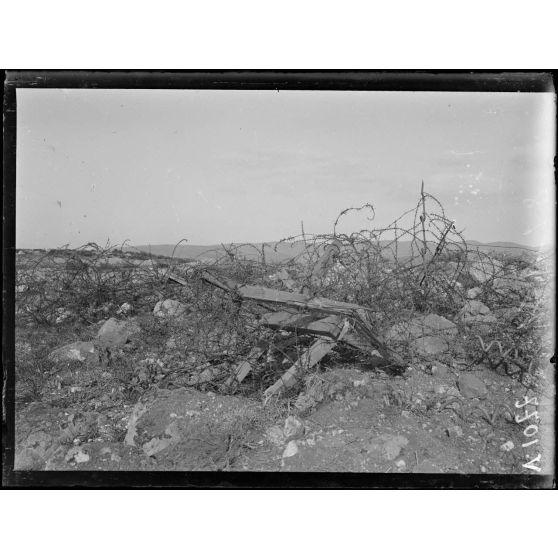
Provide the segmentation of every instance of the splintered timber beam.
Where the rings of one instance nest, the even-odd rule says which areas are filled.
[[[218,279],[208,272],[204,271],[201,275],[203,280],[217,287],[243,298],[260,302],[273,303],[293,307],[299,309],[304,309],[327,314],[335,314],[348,315],[357,310],[372,311],[372,310],[359,305],[341,302],[325,298],[317,297],[311,297],[307,295],[282,291],[265,287],[239,284],[229,279]],[[188,282],[175,274],[169,273],[168,279],[181,285],[186,286]]]
[[[262,347],[255,346],[257,347],[253,347],[247,358],[236,368],[234,375],[229,378],[225,384],[230,385],[235,381],[241,383],[246,377],[254,368],[253,363],[263,354],[264,350]]]
[[[320,335],[329,337],[336,340],[340,332],[339,320],[338,316],[328,316],[318,320],[311,314],[302,314],[285,311],[280,311],[262,315],[262,322],[266,327],[288,331],[292,331],[298,334]],[[365,337],[355,331],[352,327],[344,336],[343,341],[366,354],[379,357],[383,356],[377,350],[378,346],[372,343]]]
[[[260,286],[242,285],[228,279],[221,280],[217,279],[208,272],[203,272],[201,276],[203,280],[220,288],[228,291],[242,298],[259,302],[271,303],[283,305],[305,310],[310,310],[326,314],[330,314],[349,315],[357,310],[362,310],[372,312],[372,310],[355,304],[339,302],[334,300],[318,297],[312,297],[303,294],[287,292]],[[183,285],[187,283],[182,278],[176,281],[177,277],[170,273],[168,278]]]
[[[289,368],[285,374],[264,392],[264,398],[268,398],[276,394],[282,390],[292,387],[296,384],[300,376],[308,369],[316,364],[333,349],[336,344],[336,340],[320,339],[315,342],[306,350],[298,361]]]
[[[370,352],[371,346],[373,355],[377,349],[382,357],[398,366],[405,366],[402,358],[383,343],[370,326],[367,314],[374,312],[370,309],[359,305],[317,297],[311,297],[303,294],[286,292],[268,288],[256,286],[241,285],[229,279],[218,279],[205,270],[201,275],[203,280],[243,299],[253,300],[260,303],[272,303],[327,316],[340,316],[351,317],[353,321],[351,331],[347,334],[346,342],[365,352]],[[187,281],[173,274],[169,274],[168,279],[183,285],[188,285]],[[328,335],[320,331],[319,335]]]
[[[337,342],[342,339],[348,330],[349,326],[348,321],[339,319],[339,325],[342,325],[341,330],[337,339],[326,339],[322,338],[317,340],[307,349],[304,352],[297,362],[290,367],[277,381],[264,392],[264,397],[266,400],[283,390],[294,386],[300,377],[309,369],[314,366],[328,354],[335,346]]]

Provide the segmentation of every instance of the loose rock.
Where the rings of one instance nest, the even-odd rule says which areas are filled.
[[[462,437],[463,435],[463,431],[461,427],[457,425],[455,425],[448,428],[447,429],[448,435],[451,437]]]
[[[285,442],[285,437],[282,430],[279,426],[275,425],[268,428],[266,431],[265,435],[269,442],[277,446],[283,446]]]
[[[449,368],[447,365],[438,362],[432,366],[431,371],[432,375],[438,378],[445,378],[449,376],[450,375]]]
[[[133,311],[133,307],[129,302],[128,304],[127,302],[122,304],[117,312],[117,313],[127,315],[132,313]]]
[[[435,464],[428,460],[424,460],[424,461],[415,466],[412,471],[413,473],[426,474],[434,474],[443,473],[442,469]]]
[[[104,346],[111,347],[120,347],[125,345],[133,335],[140,332],[141,328],[133,319],[125,321],[120,321],[115,318],[111,318],[105,322],[97,333],[97,341]]]
[[[286,418],[284,426],[283,431],[286,441],[288,441],[302,437],[304,433],[304,425],[298,418],[291,415]]]
[[[468,289],[466,293],[466,297],[471,300],[477,298],[483,290],[479,287],[473,287],[475,288]]]
[[[469,325],[482,324],[489,324],[497,321],[494,315],[488,307],[478,300],[468,300],[458,313],[458,318],[464,323]]]
[[[287,445],[283,453],[282,457],[283,459],[287,458],[292,457],[298,453],[298,446],[296,442],[297,441],[291,440]]]
[[[32,449],[28,448],[24,448],[23,450],[16,452],[14,459],[14,470],[43,470],[45,465],[43,456],[38,452]]]
[[[49,354],[48,358],[55,362],[66,362],[77,361],[82,362],[89,361],[94,362],[98,360],[98,354],[92,342],[84,342],[78,341],[56,349]]]
[[[154,316],[161,318],[179,317],[185,314],[189,309],[186,305],[178,301],[170,299],[166,299],[157,303],[153,311]]]
[[[449,346],[446,340],[437,336],[426,336],[413,341],[412,346],[420,355],[426,357],[440,354],[449,351]]]
[[[471,398],[485,398],[487,395],[487,389],[483,381],[473,374],[469,373],[465,373],[458,378],[458,385],[460,392],[464,397]]]
[[[508,441],[506,442],[500,446],[500,449],[503,451],[509,452],[510,451],[515,447],[514,443],[512,441]]]
[[[372,440],[368,445],[368,452],[377,454],[386,460],[390,461],[395,459],[400,453],[402,449],[408,445],[408,439],[403,436],[397,435],[384,434]]]

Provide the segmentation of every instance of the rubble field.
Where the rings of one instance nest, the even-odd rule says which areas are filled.
[[[548,474],[554,470],[553,259],[548,253],[479,252],[458,239],[445,219],[432,229],[434,218],[425,221],[436,234],[420,243],[423,218],[411,232],[411,252],[401,257],[396,243],[377,243],[377,238],[336,234],[313,239],[298,258],[277,263],[265,258],[244,258],[233,246],[210,259],[191,261],[93,245],[74,250],[18,250],[16,256],[16,470],[263,471]]]

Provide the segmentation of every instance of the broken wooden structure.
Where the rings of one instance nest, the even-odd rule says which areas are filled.
[[[404,363],[399,355],[391,350],[378,336],[371,326],[372,309],[355,304],[342,302],[312,295],[317,280],[323,277],[335,253],[339,251],[339,245],[330,245],[326,249],[325,253],[315,265],[310,276],[310,284],[306,283],[302,288],[302,292],[290,292],[259,286],[239,284],[229,279],[220,279],[205,270],[200,276],[204,281],[229,293],[239,301],[246,300],[254,301],[269,311],[261,316],[261,322],[264,326],[297,334],[315,336],[316,340],[306,349],[300,357],[264,394],[267,398],[295,385],[304,372],[314,366],[322,359],[339,343],[344,343],[370,356],[378,357],[387,363],[402,367]],[[238,366],[228,383],[241,382],[253,370],[254,366],[266,350],[262,347],[254,347],[245,361]],[[167,279],[186,286],[187,281],[171,273]]]

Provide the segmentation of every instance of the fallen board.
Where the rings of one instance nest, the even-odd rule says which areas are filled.
[[[228,385],[232,385],[234,381],[241,383],[252,370],[253,370],[254,364],[264,352],[264,349],[260,347],[253,347],[250,353],[246,359],[239,365],[235,371],[234,375],[230,377],[226,384]]]
[[[346,303],[324,298],[307,296],[303,294],[286,292],[259,286],[241,285],[229,279],[218,279],[206,271],[200,275],[204,281],[229,292],[240,299],[254,300],[259,303],[269,303],[286,306],[307,312],[311,312],[325,317],[333,315],[352,317],[352,331],[348,333],[352,344],[366,351],[368,347],[373,346],[378,350],[382,357],[398,366],[404,366],[404,362],[400,356],[383,343],[370,326],[369,315],[373,314],[373,310],[356,304]],[[188,285],[187,281],[173,274],[169,274],[168,279],[183,285]]]
[[[297,382],[299,377],[308,369],[312,367],[316,364],[326,355],[331,351],[336,344],[334,340],[319,339],[306,350],[298,361],[289,368],[286,373],[263,393],[266,399],[278,393],[282,390],[294,386]]]
[[[328,316],[324,318],[316,320],[312,314],[306,314],[294,313],[286,311],[281,311],[264,314],[261,319],[263,324],[268,328],[289,331],[303,335],[321,335],[336,339],[340,333],[339,320],[339,316]],[[368,342],[364,337],[360,335],[351,328],[345,335],[343,339],[344,342],[363,352],[372,356],[383,358],[377,348]]]
[[[304,352],[297,362],[290,367],[277,381],[264,392],[264,397],[266,400],[284,390],[294,386],[301,375],[314,366],[330,352],[335,346],[338,340],[341,340],[346,333],[349,327],[348,321],[339,319],[340,333],[337,340],[320,338],[308,348]]]

